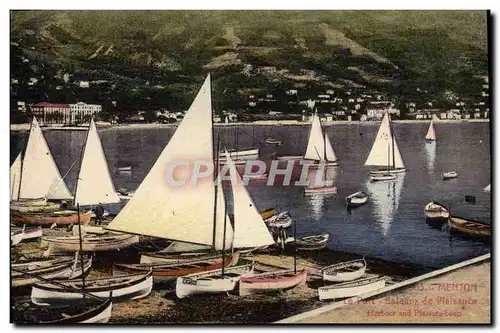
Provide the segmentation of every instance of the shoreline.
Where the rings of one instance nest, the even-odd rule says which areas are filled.
[[[306,122],[290,120],[279,121],[277,120],[269,120],[265,121],[243,122],[221,123],[214,123],[215,127],[248,126],[310,126],[311,122]],[[133,124],[117,124],[109,126],[98,126],[98,129],[104,130],[137,129],[164,128],[176,128],[179,123],[171,124],[145,123],[137,123]],[[380,121],[350,121],[345,120],[341,121],[333,121],[329,122],[325,121],[321,122],[325,126],[348,125],[358,125],[367,126],[380,124]],[[450,124],[473,123],[489,123],[491,119],[470,119],[468,120],[435,120],[435,124]],[[62,130],[69,131],[73,130],[84,131],[88,129],[88,126],[75,126],[71,127],[53,126],[43,126],[41,130]],[[25,124],[10,124],[10,131],[14,132],[21,131],[29,131],[31,125],[27,123]],[[393,123],[398,124],[407,124],[430,123],[430,120],[394,120]]]

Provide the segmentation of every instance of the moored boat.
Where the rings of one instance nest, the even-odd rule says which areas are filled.
[[[230,155],[231,158],[234,159],[238,160],[239,158],[257,155],[258,157],[259,153],[259,148],[253,147],[249,147],[245,148],[240,148],[229,150],[228,151]],[[220,153],[220,157],[221,161],[226,159],[222,152]]]
[[[381,289],[385,287],[386,279],[385,277],[376,276],[353,281],[345,282],[337,284],[320,287],[318,289],[319,299],[323,300],[345,298],[349,297],[358,296]]]
[[[275,228],[283,228],[285,229],[290,227],[293,221],[288,211],[284,211],[277,215],[275,215],[268,219],[264,221],[268,227]]]
[[[483,237],[491,237],[491,225],[478,221],[466,218],[455,216],[450,215],[448,221],[449,226],[450,228],[450,232],[456,231],[463,234],[470,236]]]
[[[66,210],[62,211],[46,212],[38,213],[26,212],[22,212],[11,210],[11,222],[16,224],[23,225],[33,225],[50,226],[54,223],[58,225],[64,225],[77,224],[79,220],[81,224],[89,224],[91,217],[91,213],[80,213],[80,216],[78,220],[78,213],[75,211]]]
[[[152,272],[124,276],[116,277],[107,277],[88,279],[85,280],[85,284],[83,289],[81,280],[63,281],[59,280],[56,284],[48,282],[38,283],[32,286],[31,299],[34,304],[41,306],[52,306],[60,303],[67,304],[77,302],[83,299],[82,289],[86,293],[93,295],[97,297],[106,298],[111,294],[114,302],[126,300],[138,299],[143,298],[149,295],[153,286],[153,281]]]
[[[132,166],[120,166],[122,167],[118,167],[117,170],[120,172],[131,172],[132,170]]]
[[[278,156],[277,159],[281,161],[298,160],[302,160],[303,158],[303,156],[301,155],[291,155],[289,156]]]
[[[370,179],[372,182],[383,181],[391,181],[396,179],[396,175],[391,173],[387,173],[387,169],[385,172],[385,173],[370,175]]]
[[[304,192],[306,195],[323,194],[333,194],[337,193],[337,189],[336,185],[333,185],[329,186],[312,186],[305,188]]]
[[[109,235],[97,236],[83,236],[82,239],[81,250],[84,252],[113,251],[122,249],[139,242],[139,238],[138,235],[109,233]],[[75,252],[80,250],[80,237],[76,236],[63,236],[61,237],[43,237],[42,241],[48,243],[48,249],[45,253],[46,256],[52,253],[65,252]]]
[[[224,273],[220,269],[178,277],[176,281],[176,296],[181,299],[196,294],[212,294],[233,291],[241,276],[252,275],[254,268],[253,263],[252,263],[225,268]]]
[[[359,191],[346,197],[345,200],[348,207],[357,207],[362,205],[366,203],[368,199],[368,195],[364,192],[363,191]]]
[[[326,267],[322,269],[323,279],[324,281],[337,282],[342,282],[355,280],[361,278],[365,274],[367,266],[367,262],[363,259],[359,259],[340,263]]]
[[[442,175],[443,180],[447,180],[457,178],[458,175],[456,171],[451,171],[447,172],[444,172]]]
[[[263,293],[284,290],[290,289],[300,285],[305,285],[307,277],[307,271],[303,269],[295,272],[292,268],[292,270],[283,270],[258,274],[251,276],[240,278],[239,287],[239,292],[240,296],[244,296],[256,293]]]
[[[447,208],[443,205],[435,201],[431,201],[425,206],[424,210],[424,214],[427,220],[428,219],[448,219],[449,215],[449,212]]]

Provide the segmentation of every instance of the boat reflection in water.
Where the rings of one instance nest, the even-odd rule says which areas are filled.
[[[399,205],[401,194],[404,182],[405,174],[398,174],[396,179],[394,181],[386,182],[371,182],[368,178],[366,185],[367,192],[372,203],[373,213],[382,232],[383,236],[387,235]]]
[[[434,167],[436,155],[436,145],[435,143],[433,144],[426,144],[425,147],[425,152],[427,164],[427,167],[430,174],[432,174],[434,170]]]
[[[330,187],[335,185],[336,173],[337,168],[333,166],[328,166],[325,168],[316,168],[308,170],[307,179],[309,183],[309,188],[313,188],[319,187],[323,185],[326,187]],[[317,221],[321,220],[323,218],[324,210],[323,208],[325,199],[330,197],[336,194],[336,191],[321,192],[320,190],[316,193],[307,193],[305,197],[309,204],[311,208],[312,212],[312,218]]]

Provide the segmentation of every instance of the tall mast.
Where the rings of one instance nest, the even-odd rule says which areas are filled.
[[[226,235],[227,215],[227,200],[225,200],[224,203],[224,217],[223,236],[222,255],[222,263],[221,276],[225,275],[224,274],[225,260],[225,255],[226,239]]]
[[[392,122],[390,117],[388,114],[389,118],[390,132],[391,136],[392,146],[392,157],[393,169],[396,169],[395,164],[395,143],[394,132],[392,126]]]
[[[214,208],[213,221],[212,250],[216,251],[215,250],[216,228],[217,207],[218,189],[219,164],[220,138],[221,137],[217,136],[216,156],[216,160],[214,174],[214,182],[215,180],[214,189],[215,193]]]

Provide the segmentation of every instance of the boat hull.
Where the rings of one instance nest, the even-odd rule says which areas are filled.
[[[390,169],[389,172],[391,174],[396,174],[405,173],[406,171],[406,169],[404,168],[396,168],[394,169]],[[381,170],[372,171],[368,174],[373,175],[383,175],[388,173],[387,169],[383,169]]]
[[[141,255],[140,262],[142,264],[167,263],[180,263],[187,262],[195,260],[206,260],[215,259],[221,257],[221,253],[192,253],[182,254],[168,253],[157,252],[153,253],[146,253]]]
[[[448,219],[449,217],[449,211],[442,205],[436,202],[430,202],[425,206],[424,211],[424,216],[429,220],[439,220]]]
[[[303,158],[303,156],[302,155],[298,156],[300,155],[295,155],[291,156],[281,156],[276,158],[281,161],[298,160],[302,160]]]
[[[333,194],[337,193],[337,187],[335,186],[329,186],[325,187],[312,187],[306,188],[304,192],[306,195],[323,194]]]
[[[32,203],[34,204],[28,204],[22,201],[23,202],[16,201],[12,201],[10,204],[10,209],[13,210],[21,212],[46,212],[55,211],[59,209],[60,205],[55,203],[50,202],[38,204]]]
[[[307,275],[307,271],[304,269],[294,274],[293,270],[289,270],[274,272],[259,274],[249,277],[241,277],[240,279],[239,290],[240,296],[244,296],[257,293],[263,293],[290,289],[300,285],[304,285],[306,283]]]
[[[450,232],[454,231],[468,236],[479,237],[491,237],[491,226],[489,225],[467,219],[459,217],[453,216],[449,216],[448,223],[450,228]]]
[[[362,192],[357,192],[345,198],[346,203],[348,207],[352,207],[351,208],[360,206],[366,203],[368,199],[368,195],[366,193]]]
[[[23,239],[24,234],[22,230],[21,232],[16,232],[18,233],[11,234],[11,246],[14,246],[20,243]]]
[[[331,282],[341,282],[352,281],[361,278],[365,274],[366,270],[366,262],[363,260],[355,260],[348,262],[342,263],[330,266],[323,269],[323,280]]]
[[[319,299],[322,300],[334,299],[345,298],[349,297],[358,296],[375,291],[381,289],[385,287],[385,278],[379,278],[367,283],[362,280],[334,285],[322,287],[318,288]]]
[[[90,237],[83,237],[82,244],[82,252],[114,251],[122,249],[139,242],[139,236],[127,234],[121,235],[104,236]],[[73,252],[80,251],[80,244],[79,237],[73,236],[69,236],[65,237],[43,237],[42,241],[48,243],[48,249],[44,255],[49,255],[53,253],[64,252]]]
[[[246,148],[234,150],[229,150],[228,153],[229,153],[231,158],[237,159],[243,157],[258,155],[259,155],[259,148],[256,148],[252,147],[250,148]],[[225,159],[225,154],[220,154],[221,159]]]
[[[370,179],[372,182],[387,181],[392,181],[396,179],[396,176],[392,174],[388,174],[390,175],[372,175],[371,174]]]
[[[78,224],[78,212],[59,213],[32,213],[22,212],[11,210],[11,222],[20,225],[33,225],[50,226],[55,223],[58,225],[63,225]],[[91,217],[91,213],[80,213],[80,217],[79,219],[81,224],[89,224]]]

